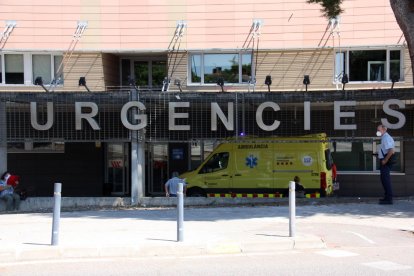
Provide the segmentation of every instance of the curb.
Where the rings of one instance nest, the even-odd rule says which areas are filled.
[[[253,241],[249,242],[232,241],[230,240],[221,242],[201,243],[172,242],[168,244],[144,243],[139,245],[119,246],[86,246],[82,247],[68,246],[34,245],[23,245],[15,247],[5,248],[0,248],[0,257],[3,263],[50,260],[68,259],[85,258],[103,258],[107,257],[124,258],[149,257],[158,256],[162,257],[212,255],[231,254],[244,254],[270,252],[274,252],[298,249],[317,249],[326,248],[325,244],[321,238],[312,236],[300,236],[295,238],[287,237],[277,237],[278,241],[257,242]]]

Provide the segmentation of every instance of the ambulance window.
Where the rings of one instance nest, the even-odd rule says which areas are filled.
[[[328,149],[326,150],[325,151],[325,157],[326,163],[326,167],[329,171],[332,167],[333,163],[333,159],[331,153],[329,149]]]
[[[222,153],[217,153],[212,156],[202,168],[199,173],[203,174],[204,173],[209,173],[225,169],[227,168],[229,157],[229,153],[227,152],[220,152]]]

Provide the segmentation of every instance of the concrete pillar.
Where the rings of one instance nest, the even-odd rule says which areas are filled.
[[[7,133],[6,114],[6,105],[5,101],[0,100],[0,174],[3,174],[7,169]]]
[[[138,181],[138,185],[137,189],[138,193],[138,198],[139,200],[145,196],[145,142],[141,140],[138,144],[138,153],[137,151],[138,157],[137,171],[138,173],[137,177]]]
[[[145,144],[144,140],[140,140],[139,137],[144,135],[142,130],[138,131],[131,131],[132,138],[131,141],[131,205],[137,205],[140,203],[140,199],[144,197],[145,193]],[[139,95],[138,90],[135,88],[131,89],[130,100],[139,101]],[[135,110],[132,115],[139,111]]]
[[[131,146],[131,205],[137,205],[140,203],[140,199],[145,196],[145,175],[144,171],[145,165],[145,142],[138,142],[137,139],[133,139]]]
[[[131,205],[137,205],[138,203],[138,144],[136,139],[133,139],[131,143]]]

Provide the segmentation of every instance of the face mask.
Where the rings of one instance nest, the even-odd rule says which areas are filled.
[[[382,137],[382,133],[379,131],[377,131],[376,134],[376,136],[380,137],[381,135]]]

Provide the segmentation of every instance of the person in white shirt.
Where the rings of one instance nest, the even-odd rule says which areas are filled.
[[[377,152],[380,164],[380,173],[381,181],[384,191],[384,198],[379,200],[379,204],[393,204],[393,194],[391,180],[390,172],[392,167],[392,165],[390,161],[393,157],[395,144],[393,138],[389,135],[387,131],[387,127],[381,125],[377,126],[377,131],[376,135],[381,138],[381,143],[379,147]]]
[[[167,197],[176,197],[177,195],[178,189],[178,185],[179,183],[183,183],[183,191],[185,196],[186,188],[186,183],[184,179],[179,178],[179,173],[175,171],[175,172],[172,173],[172,178],[168,180],[165,184],[165,192]]]

